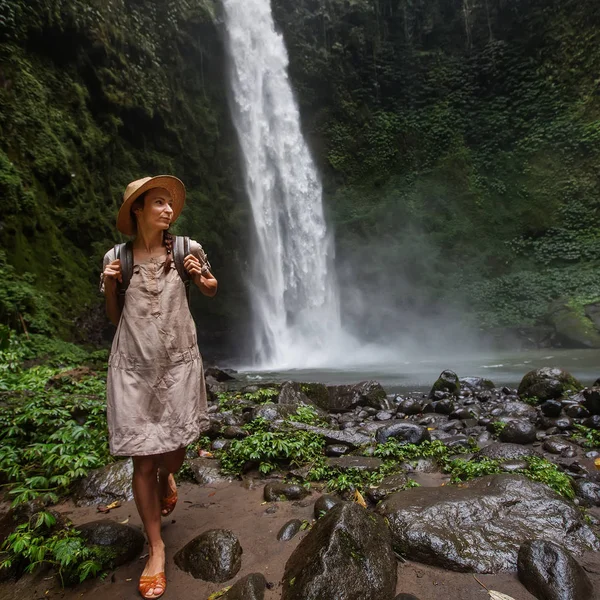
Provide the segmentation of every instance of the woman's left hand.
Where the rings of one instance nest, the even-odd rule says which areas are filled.
[[[204,274],[203,269],[205,269],[197,257],[189,253],[184,259],[184,266],[188,273],[194,278],[198,278]]]

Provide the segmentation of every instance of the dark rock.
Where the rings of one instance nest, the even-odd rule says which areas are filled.
[[[217,482],[230,481],[231,479],[222,475],[220,470],[219,461],[208,458],[196,458],[185,461],[186,463],[192,471],[195,481],[201,485],[208,485]]]
[[[420,414],[423,410],[423,404],[411,398],[405,398],[399,403],[398,407],[398,411],[410,416],[411,415]]]
[[[476,459],[486,458],[503,461],[506,460],[519,459],[528,456],[536,456],[536,452],[531,447],[524,447],[518,444],[502,443],[493,443],[480,450],[476,455]]]
[[[145,541],[144,536],[139,530],[124,524],[108,520],[97,520],[77,527],[88,544],[98,546],[104,550],[103,555],[106,561],[105,565],[111,568],[117,567],[131,561],[141,554]]]
[[[519,579],[532,595],[542,600],[593,600],[593,587],[587,574],[568,550],[562,546],[551,541],[535,539],[524,543],[519,550],[517,567]]]
[[[229,439],[241,439],[249,436],[249,432],[239,426],[227,426],[221,430],[221,434],[224,438]]]
[[[342,444],[331,444],[325,447],[325,456],[336,457],[342,456],[346,454],[350,451],[350,447]]]
[[[445,415],[450,415],[455,409],[455,405],[453,401],[449,399],[443,399],[432,402],[433,412]]]
[[[230,381],[236,379],[232,375],[214,366],[206,368],[204,372],[206,377],[211,377],[218,382],[223,382]]]
[[[557,340],[562,346],[570,348],[600,348],[600,333],[596,328],[593,320],[579,309],[571,304],[568,298],[558,298],[550,304],[548,311],[544,318],[545,321],[554,326]]]
[[[534,425],[528,421],[522,420],[512,420],[506,424],[499,436],[500,441],[505,443],[522,444],[526,444],[533,443],[536,439],[536,429]]]
[[[262,574],[256,573],[251,573],[238,581],[220,598],[223,600],[263,600],[267,583],[266,579]]]
[[[565,414],[569,417],[576,419],[581,419],[589,417],[590,413],[588,409],[579,404],[571,404],[564,407]]]
[[[329,393],[327,388],[324,384],[318,383],[309,383],[287,382],[282,386],[278,401],[279,404],[287,404],[291,405],[306,404],[319,408],[319,412],[323,414],[327,414],[329,403]]]
[[[436,392],[446,392],[453,396],[458,397],[460,390],[460,382],[458,376],[453,371],[445,370],[440,375],[434,384],[429,394],[429,398],[433,400]]]
[[[408,480],[407,476],[403,472],[386,477],[377,487],[368,487],[365,493],[369,500],[375,504],[382,500],[390,494],[403,490]]]
[[[239,572],[241,565],[242,549],[237,538],[231,531],[214,529],[206,531],[189,542],[175,554],[174,561],[179,568],[189,573],[195,578],[220,583],[231,579]]]
[[[565,452],[572,450],[576,453],[576,449],[572,443],[562,437],[556,437],[552,436],[545,439],[542,446],[544,450],[553,454],[558,454],[562,455],[564,451]]]
[[[220,450],[227,449],[230,445],[231,444],[230,440],[220,439],[215,439],[211,444],[211,448],[214,450]]]
[[[581,500],[581,504],[588,507],[595,506],[600,506],[600,484],[584,479],[576,479],[573,485],[577,497]]]
[[[516,460],[504,461],[500,463],[500,467],[504,472],[511,473],[519,471],[525,470],[529,467],[529,463],[523,460],[518,460],[514,459]]]
[[[343,600],[380,600],[394,596],[397,577],[396,559],[392,549],[391,538],[389,530],[381,517],[368,512],[354,503],[341,503],[329,511],[312,529],[300,543],[287,561],[283,578],[283,591],[281,600],[306,600],[320,598]]]
[[[252,409],[251,416],[251,420],[261,418],[269,422],[273,422],[284,419],[296,412],[297,405],[282,405],[271,403],[264,403],[264,404],[256,406]]]
[[[330,412],[344,412],[352,410],[358,406],[368,406],[380,410],[384,408],[387,398],[384,388],[377,381],[366,381],[351,385],[327,386],[329,396],[327,406],[320,406]]]
[[[331,495],[323,495],[316,500],[314,507],[314,515],[316,519],[318,519],[325,515],[329,510],[343,501],[339,498]]]
[[[346,456],[325,458],[328,467],[336,468],[341,471],[352,469],[371,472],[377,471],[382,465],[383,461],[378,458],[372,457],[353,456],[350,455]]]
[[[477,377],[466,377],[458,379],[463,389],[466,387],[471,390],[476,392],[493,390],[495,387],[494,383],[490,380],[485,378]]]
[[[376,439],[378,443],[383,444],[392,438],[399,442],[409,444],[419,444],[425,441],[429,441],[431,437],[429,432],[426,428],[416,424],[407,422],[396,422],[378,429],[376,435]]]
[[[562,431],[573,429],[574,424],[573,423],[572,419],[568,417],[560,417],[554,421],[554,425],[559,429]]]
[[[597,430],[600,430],[600,415],[596,414],[598,415],[593,415],[590,417],[584,420],[583,425],[586,427]]]
[[[294,537],[300,530],[304,522],[298,519],[293,519],[284,524],[279,531],[277,535],[277,539],[281,541],[288,541]]]
[[[387,411],[379,411],[374,417],[375,420],[380,421],[387,421],[393,418],[393,414]]]
[[[327,443],[342,443],[356,449],[361,446],[367,445],[374,440],[371,436],[359,432],[354,428],[343,430],[330,429],[299,423],[294,423],[295,428],[315,433],[324,437]]]
[[[211,399],[216,400],[218,394],[224,393],[228,391],[228,387],[226,383],[220,382],[213,377],[209,376],[205,376],[205,384],[208,394]]]
[[[502,404],[501,407],[502,411],[500,415],[514,418],[519,417],[526,417],[533,418],[537,413],[535,408],[526,403],[517,401],[510,401]]]
[[[540,405],[540,409],[545,416],[551,418],[556,418],[560,416],[562,409],[562,403],[556,400],[547,400]]]
[[[101,468],[93,470],[77,485],[74,494],[76,502],[79,506],[84,506],[96,504],[108,504],[115,501],[128,501],[134,499],[131,485],[133,473],[133,462],[129,459],[119,461]]]
[[[377,506],[377,512],[387,518],[392,534],[395,549],[414,560],[456,571],[492,573],[516,568],[518,550],[521,544],[542,532],[547,539],[561,543],[575,553],[600,549],[600,544],[592,531],[585,523],[579,510],[545,485],[530,480],[523,476],[507,474],[487,476],[463,483],[461,487],[417,488],[390,495]]]
[[[593,387],[588,389],[584,389],[581,394],[583,397],[583,404],[588,411],[593,415],[600,415],[600,387]]]
[[[266,484],[264,488],[264,499],[269,502],[273,502],[289,500],[299,500],[304,498],[311,493],[301,485],[278,482]]]
[[[569,390],[576,391],[580,390],[582,386],[574,377],[564,370],[554,367],[545,367],[531,371],[524,376],[519,386],[518,391],[519,396],[524,397],[536,397],[539,401],[543,401],[560,397]]]

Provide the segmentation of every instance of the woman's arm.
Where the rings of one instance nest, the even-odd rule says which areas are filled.
[[[184,258],[184,266],[203,295],[211,297],[215,296],[217,292],[218,284],[217,280],[207,268],[202,266],[198,258],[191,253]]]
[[[121,274],[120,260],[115,260],[106,265],[103,272],[103,289],[105,296],[105,301],[106,311],[110,321],[113,325],[117,326],[121,316],[122,308],[119,301],[118,295],[117,282],[122,281]]]

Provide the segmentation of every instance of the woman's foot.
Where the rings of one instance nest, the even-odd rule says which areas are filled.
[[[159,473],[159,480],[161,492],[161,514],[163,517],[169,515],[174,509],[176,505],[178,497],[177,494],[177,486],[173,474],[167,472],[161,473],[162,469]]]
[[[144,570],[141,576],[138,589],[143,597],[150,600],[158,598],[163,595],[166,589],[165,566],[165,550],[164,545],[153,548],[151,547],[149,551],[149,557]]]

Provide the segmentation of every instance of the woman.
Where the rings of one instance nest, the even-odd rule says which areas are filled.
[[[103,284],[107,314],[117,329],[110,354],[107,387],[107,413],[111,454],[119,456],[132,456],[134,468],[132,487],[136,504],[148,538],[149,557],[139,583],[139,590],[143,597],[151,599],[160,597],[166,589],[164,544],[161,535],[161,517],[171,513],[177,501],[177,489],[173,475],[182,465],[186,446],[195,440],[208,425],[203,367],[197,344],[195,326],[188,307],[185,286],[174,264],[172,253],[173,241],[168,229],[181,213],[185,199],[185,187],[179,179],[171,176],[157,176],[137,180],[127,186],[117,220],[117,229],[125,234],[133,236],[133,272],[122,303],[118,291],[118,283],[122,281],[121,264],[112,248],[104,257]],[[190,253],[184,259],[184,267],[204,296],[215,296],[218,282],[211,273],[208,261],[200,245],[191,240]]]

